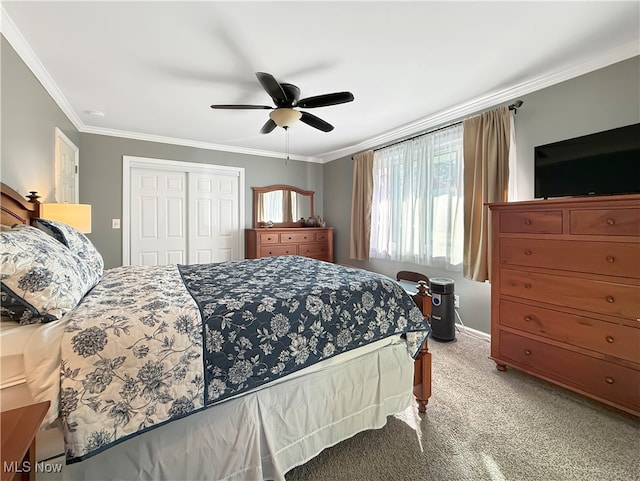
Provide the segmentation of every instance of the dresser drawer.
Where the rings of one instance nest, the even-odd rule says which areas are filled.
[[[310,244],[301,244],[299,247],[299,254],[303,256],[314,257],[321,257],[323,258],[327,256],[329,252],[328,246],[324,243],[314,243]]]
[[[516,365],[572,386],[607,400],[621,404],[636,411],[640,411],[640,371],[543,343],[504,331],[500,331],[500,356],[506,361],[511,361]]]
[[[576,210],[570,212],[570,228],[571,234],[613,235],[626,236],[640,236],[640,209],[636,208],[626,208],[624,209],[608,209]]]
[[[640,278],[640,244],[634,243],[590,242],[581,241],[503,238],[500,242],[500,260],[502,264],[541,267],[564,270],[628,277]]]
[[[547,233],[558,234],[562,233],[562,211],[523,211],[521,212],[504,212],[500,213],[500,232],[507,233]]]
[[[525,332],[549,338],[572,345],[599,352],[615,357],[635,362],[640,364],[640,329],[596,319],[505,300],[500,300],[499,307],[500,311],[499,318],[500,325],[505,326]]]
[[[283,243],[290,243],[313,242],[315,239],[315,234],[312,232],[297,232],[293,233],[284,233],[280,235],[280,241]]]
[[[298,245],[274,245],[272,246],[265,246],[260,248],[260,257],[276,256],[283,255],[296,255],[298,252]]]
[[[526,299],[535,300],[546,303],[616,316],[634,320],[640,318],[640,286],[547,274],[508,269],[500,269],[500,294]]]
[[[277,244],[280,242],[279,239],[279,234],[277,233],[260,233],[259,236],[259,243],[262,244]]]

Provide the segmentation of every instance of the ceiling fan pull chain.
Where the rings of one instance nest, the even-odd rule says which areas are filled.
[[[288,165],[289,155],[289,128],[285,126],[284,129],[285,129],[286,141],[286,156],[285,165]]]

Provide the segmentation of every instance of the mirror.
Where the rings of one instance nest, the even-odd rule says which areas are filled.
[[[263,187],[252,187],[253,193],[253,204],[254,228],[265,227],[269,225],[273,227],[305,227],[300,219],[314,217],[313,205],[314,191],[305,190],[289,185],[280,184]]]

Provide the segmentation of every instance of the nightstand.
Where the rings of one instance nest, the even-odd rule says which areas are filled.
[[[10,481],[14,480],[27,481],[34,481],[36,473],[35,439],[43,419],[50,405],[49,401],[1,412],[0,416],[1,442],[1,474],[0,481]]]

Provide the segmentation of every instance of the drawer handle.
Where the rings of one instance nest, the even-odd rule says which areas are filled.
[[[533,286],[531,284],[527,283],[525,283],[524,286],[525,289],[529,289]]]
[[[614,342],[614,338],[611,336],[606,336],[606,340],[608,343],[612,343]]]
[[[529,219],[525,219],[524,222],[527,225],[531,225],[532,223],[533,222]]]
[[[293,238],[290,236],[289,235],[288,240],[291,240]]]
[[[535,318],[535,316],[533,315],[526,315],[525,317],[524,315],[524,320],[527,322],[533,321]]]
[[[615,224],[615,220],[612,218],[608,218],[606,222],[609,225],[613,225]]]
[[[615,299],[611,296],[607,296],[606,299],[607,302],[610,303],[614,303]]]
[[[528,250],[526,250],[525,249],[524,254],[528,256],[532,254],[532,251]]]
[[[524,352],[525,355],[529,356],[533,353],[528,349],[525,349]]]
[[[606,257],[607,262],[612,263],[616,260],[615,259],[613,256],[607,256],[607,259]]]
[[[610,385],[614,383],[614,379],[612,377],[608,376],[605,379],[606,383],[610,384]]]

